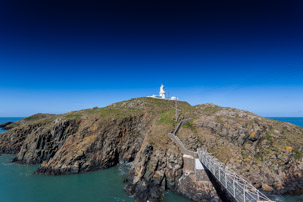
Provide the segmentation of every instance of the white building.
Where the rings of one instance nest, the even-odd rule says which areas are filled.
[[[162,99],[165,99],[166,97],[166,93],[164,89],[165,89],[164,85],[162,83],[161,85],[159,95]]]
[[[157,99],[161,99],[174,100],[178,100],[178,97],[170,97],[172,98],[166,97],[166,95],[165,88],[163,84],[161,84],[159,95],[155,95],[149,96],[148,97],[156,98]]]

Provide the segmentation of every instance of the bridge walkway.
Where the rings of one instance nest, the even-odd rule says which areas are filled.
[[[174,141],[185,155],[189,155],[195,158],[195,163],[197,158],[202,164],[217,180],[227,191],[232,197],[235,201],[240,202],[274,202],[265,195],[248,182],[242,177],[236,173],[227,166],[212,155],[208,153],[206,149],[200,148],[196,152],[187,149],[181,141],[176,135],[178,131],[182,124],[193,119],[187,119],[180,122],[179,123],[173,133],[168,134],[170,138]],[[196,170],[195,168],[195,172],[199,172],[202,170]],[[197,177],[200,173],[195,173]]]

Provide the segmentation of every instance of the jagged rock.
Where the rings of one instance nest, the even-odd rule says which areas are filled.
[[[12,122],[6,122],[2,124],[0,124],[0,128],[2,128],[4,130],[8,130],[12,128],[12,127],[9,126],[14,123]]]
[[[212,183],[207,181],[205,182],[196,182],[191,175],[184,175],[180,180],[180,185],[178,191],[178,192],[194,201],[209,202],[207,201],[216,202],[222,201],[218,196],[214,187]]]
[[[76,173],[108,168],[122,162],[133,162],[129,172],[128,185],[124,188],[128,193],[133,194],[136,201],[161,201],[163,190],[168,189],[178,192],[181,178],[191,187],[195,183],[183,177],[183,155],[175,143],[166,135],[174,129],[177,123],[173,120],[174,116],[172,112],[175,102],[150,98],[139,98],[110,105],[104,108],[96,108],[78,111],[60,115],[44,115],[38,114],[15,123],[13,128],[0,134],[0,153],[12,153],[16,154],[14,161],[27,164],[42,163],[35,173],[56,175]],[[195,150],[200,147],[205,148],[216,157],[258,188],[268,192],[281,194],[288,193],[292,194],[302,192],[303,182],[303,129],[294,125],[266,119],[249,112],[228,108],[224,108],[211,104],[192,106],[185,102],[178,102],[178,108],[180,109],[179,118],[193,118],[192,122],[182,125],[178,132],[178,136],[188,149]],[[218,200],[213,198],[214,194],[206,194],[211,188],[206,186],[195,186],[196,194],[189,192],[187,197],[197,201],[210,200]]]

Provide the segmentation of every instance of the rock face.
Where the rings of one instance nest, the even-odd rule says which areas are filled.
[[[202,145],[239,174],[249,181],[256,187],[265,191],[278,194],[301,192],[303,185],[302,176],[303,172],[302,155],[303,144],[302,139],[303,137],[302,128],[288,123],[284,123],[263,118],[249,112],[239,110],[230,108],[223,108],[213,105],[200,105],[195,106],[200,114],[193,124],[197,130],[205,136],[196,135],[192,140],[191,145],[195,142]]]
[[[8,126],[14,123],[12,122],[5,122],[7,123],[0,124],[0,128],[4,130],[8,130],[12,128],[13,127]]]
[[[30,134],[27,137],[23,143],[21,148],[19,152],[15,157],[14,161],[23,163],[30,164],[42,163],[42,161],[48,160],[53,157],[58,150],[63,146],[66,140],[70,135],[74,135],[77,131],[79,127],[79,121],[75,120],[63,120],[57,119],[52,127],[46,128],[40,128],[36,131],[34,131]]]
[[[183,175],[179,182],[180,186],[179,187],[178,192],[194,201],[200,201],[205,202],[209,201],[216,202],[221,201],[217,194],[216,190],[215,190],[213,185],[210,181],[208,182],[203,182],[195,181],[193,176],[191,175]]]
[[[181,152],[175,152],[179,149],[175,146],[164,148],[159,148],[155,147],[148,143],[144,143],[139,152],[136,158],[130,171],[131,184],[126,188],[130,194],[134,194],[136,199],[140,201],[144,201],[148,200],[155,201],[159,200],[162,196],[162,192],[166,189],[177,190],[178,186],[178,181],[183,174],[182,169],[183,162]]]
[[[41,124],[37,123],[39,124],[27,125],[22,127],[10,129],[10,130],[4,133],[0,134],[0,154],[15,154],[19,152],[23,144],[23,143],[29,134],[36,132],[34,131],[39,131],[45,124],[46,123]]]
[[[184,163],[183,154],[175,143],[169,138],[168,133],[174,130],[177,123],[174,119],[174,101],[162,100],[150,98],[139,98],[110,105],[104,108],[96,108],[72,112],[60,115],[45,115],[39,114],[20,121],[12,125],[12,129],[0,134],[0,153],[11,153],[16,154],[14,161],[27,164],[41,164],[35,174],[48,174],[55,175],[77,173],[108,168],[122,162],[133,162],[129,172],[128,184],[125,189],[138,201],[160,201],[164,190],[169,189],[182,194],[196,201],[215,201],[220,199],[214,197],[212,184],[198,184],[189,177],[185,176],[183,170]],[[211,104],[192,106],[185,102],[178,102],[180,111],[179,119],[194,118],[191,122],[184,124],[179,130],[178,135],[187,148],[193,150],[203,147],[258,188],[268,192],[277,193],[299,193],[303,186],[303,132],[302,128],[289,124],[263,118],[251,113],[235,109],[221,107]]]
[[[127,162],[132,161],[135,157],[137,152],[140,148],[143,139],[137,136],[144,135],[144,128],[141,130],[137,130],[141,122],[143,117],[131,117],[133,118],[128,118],[117,121],[101,122],[97,121],[90,127],[80,124],[80,129],[76,135],[67,131],[66,134],[66,138],[63,145],[58,147],[58,152],[51,158],[46,161],[44,161],[36,173],[43,173],[55,175],[69,173],[76,173],[111,167],[122,161]],[[58,145],[60,145],[61,141],[58,141]],[[68,135],[73,134],[75,135]]]

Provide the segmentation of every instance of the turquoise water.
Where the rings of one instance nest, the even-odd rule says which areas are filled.
[[[11,155],[5,155],[0,157],[0,185],[2,185],[0,191],[1,201],[6,202],[11,202],[15,201],[18,202],[52,202],[75,201],[79,202],[96,201],[133,201],[133,199],[127,196],[123,189],[124,184],[121,183],[123,173],[120,172],[118,167],[114,167],[109,169],[82,174],[61,176],[52,176],[34,175],[32,174],[38,166],[32,166],[9,163],[13,156]]]
[[[287,122],[297,125],[301,127],[303,127],[303,117],[269,117],[267,118],[273,119],[278,121]]]
[[[23,118],[19,117],[0,117],[0,124],[7,122],[15,122]],[[4,131],[4,129],[3,131],[0,127],[0,133]]]
[[[129,197],[123,190],[124,185],[122,181],[126,174],[121,167],[116,166],[109,169],[80,174],[59,176],[32,175],[32,173],[37,169],[37,165],[33,166],[11,163],[12,155],[2,155],[0,158],[0,202],[96,202],[100,201],[101,202],[123,202],[134,201],[132,197]],[[166,192],[164,202],[185,202],[190,201],[185,198],[177,195],[171,192]],[[16,121],[22,118],[0,118],[0,124],[9,121]]]
[[[124,185],[122,181],[125,174],[121,168],[117,166],[109,169],[96,171],[82,174],[58,176],[33,175],[32,173],[36,170],[38,166],[33,166],[16,164],[10,162],[14,155],[2,155],[0,158],[0,202],[86,202],[123,201],[134,201],[133,198],[128,196],[123,190]],[[275,196],[271,198],[278,202],[290,202],[303,201],[303,196]],[[166,192],[164,202],[183,202],[190,201],[171,192]],[[273,119],[292,123],[302,127],[303,125],[303,118],[282,117],[270,117]],[[9,121],[17,121],[22,118],[0,118],[0,124]]]

